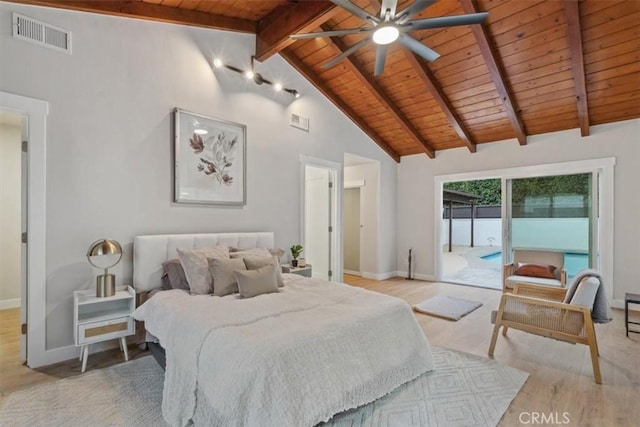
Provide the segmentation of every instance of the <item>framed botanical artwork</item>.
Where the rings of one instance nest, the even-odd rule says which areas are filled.
[[[246,126],[239,124],[212,118],[175,108],[174,115],[175,169],[174,174],[174,202],[179,203],[210,204],[241,206],[246,205]]]

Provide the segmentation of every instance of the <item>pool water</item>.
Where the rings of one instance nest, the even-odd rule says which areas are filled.
[[[583,269],[588,268],[589,264],[589,259],[588,254],[574,253],[568,252],[564,254],[564,266],[567,271],[567,276],[571,277],[575,276],[577,272]],[[502,263],[502,252],[496,252],[480,257],[489,262],[501,265]]]

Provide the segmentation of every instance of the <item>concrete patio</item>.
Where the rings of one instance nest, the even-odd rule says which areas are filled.
[[[485,260],[480,257],[502,251],[501,246],[482,246],[472,248],[468,246],[460,246],[454,245],[451,252],[448,251],[448,245],[443,245],[443,270],[442,281],[446,282],[477,286],[494,289],[502,289],[502,264]]]

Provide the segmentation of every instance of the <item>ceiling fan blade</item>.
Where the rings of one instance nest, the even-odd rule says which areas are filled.
[[[370,14],[366,11],[348,0],[331,0],[331,2],[345,9],[354,15],[360,18],[365,21],[375,22],[376,23],[381,22],[378,18]]]
[[[405,23],[414,16],[434,3],[437,0],[416,0],[415,2],[397,14],[396,15],[398,18],[397,23],[401,24]]]
[[[325,31],[309,33],[301,34],[294,34],[289,37],[296,40],[303,39],[307,39],[321,37],[342,36],[344,35],[368,33],[374,30],[370,28],[357,28],[355,29],[349,29],[329,31]]]
[[[375,76],[381,75],[384,70],[386,60],[387,50],[388,45],[377,45],[374,75]]]
[[[402,45],[408,48],[426,60],[430,62],[435,60],[441,56],[438,53],[421,43],[417,40],[412,37],[405,34],[402,34],[399,41]]]
[[[428,29],[462,25],[466,25],[479,24],[484,22],[488,16],[488,12],[483,12],[479,13],[461,15],[430,18],[410,21],[405,24],[410,25],[410,30]]]
[[[389,11],[389,19],[393,20],[395,17],[396,10],[397,4],[397,0],[382,0],[380,14],[380,19],[384,21],[386,16],[386,12]]]
[[[332,67],[338,63],[343,59],[350,55],[370,41],[370,37],[367,37],[362,40],[349,48],[342,53],[323,65],[322,68],[328,69]]]

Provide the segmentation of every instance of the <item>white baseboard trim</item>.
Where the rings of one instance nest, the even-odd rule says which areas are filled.
[[[80,348],[74,345],[67,346],[49,350],[46,350],[42,358],[29,365],[30,368],[37,368],[54,364],[72,359],[78,359],[80,354]],[[89,359],[92,354],[118,347],[118,340],[112,340],[91,344],[89,355]]]
[[[611,304],[611,307],[623,310],[625,309],[624,299],[614,299]],[[629,311],[631,311],[640,312],[640,305],[636,304],[629,304]]]
[[[343,273],[346,274],[357,276],[362,276],[362,272],[358,271],[347,270],[343,270]]]
[[[21,307],[21,298],[17,298],[15,299],[0,300],[0,310],[6,309],[17,308]]]
[[[432,282],[436,281],[434,276],[418,273],[412,273],[412,278],[417,280],[428,281]],[[408,272],[406,271],[397,271],[396,274],[398,277],[402,277],[406,278],[408,276]]]
[[[374,280],[380,280],[378,281],[385,280],[391,278],[396,277],[396,272],[394,271],[390,271],[392,272],[378,273],[361,272],[361,277]]]

